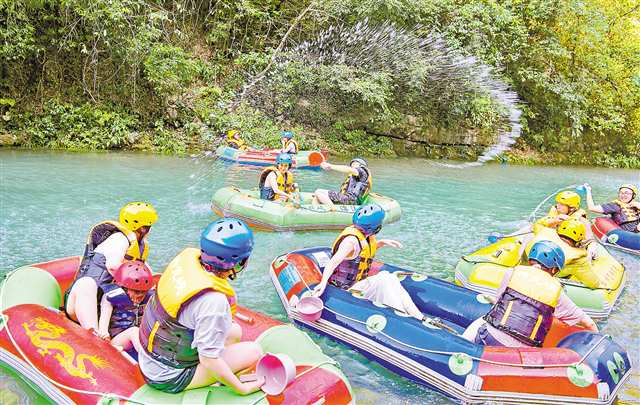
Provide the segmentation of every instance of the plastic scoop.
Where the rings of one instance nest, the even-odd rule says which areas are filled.
[[[324,156],[319,152],[315,152],[315,151],[310,153],[308,157],[309,163],[312,166],[319,166],[322,162],[326,161],[325,160]]]
[[[315,322],[321,317],[324,306],[323,302],[320,298],[311,296],[307,296],[300,299],[295,305],[296,309],[300,314],[303,320],[310,322]]]
[[[264,383],[261,388],[267,395],[276,396],[281,394],[291,382],[295,381],[296,373],[296,368],[292,359],[287,354],[276,354],[266,353],[258,362],[256,368],[256,373],[257,379],[264,379]]]

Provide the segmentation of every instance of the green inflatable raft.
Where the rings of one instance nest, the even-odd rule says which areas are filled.
[[[255,228],[264,230],[275,231],[329,230],[340,229],[351,224],[353,212],[357,209],[358,205],[336,205],[336,211],[331,211],[324,205],[311,205],[312,193],[300,193],[300,206],[297,207],[290,203],[282,203],[260,199],[258,189],[248,190],[233,187],[220,188],[214,195],[212,202],[212,210],[219,216],[240,218]],[[400,205],[396,200],[371,192],[363,203],[375,203],[380,205],[386,212],[384,223],[391,223],[399,220],[401,213]]]

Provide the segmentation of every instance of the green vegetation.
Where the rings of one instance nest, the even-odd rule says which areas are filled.
[[[331,0],[321,1],[243,0],[198,1],[124,0],[0,0],[1,25],[0,136],[2,143],[33,147],[85,149],[141,148],[167,154],[210,148],[227,128],[240,127],[249,142],[276,146],[279,128],[291,128],[303,134],[302,147],[326,147],[333,152],[382,156],[396,153],[473,158],[482,148],[458,146],[467,142],[489,144],[499,123],[496,107],[485,97],[474,93],[455,98],[441,88],[429,99],[385,73],[338,64],[313,68],[295,62],[284,69],[273,69],[275,88],[268,105],[240,104],[231,112],[228,106],[236,101],[249,72],[261,72],[284,40],[289,45],[312,39],[332,24],[350,25],[367,18],[371,26],[389,21],[401,27],[417,27],[417,34],[439,33],[450,46],[500,69],[500,78],[510,84],[523,100],[523,135],[509,161],[605,165],[617,167],[640,167],[640,8],[636,0],[504,0]],[[422,67],[400,57],[388,63],[408,66],[419,76]],[[418,141],[405,143],[393,137]]]

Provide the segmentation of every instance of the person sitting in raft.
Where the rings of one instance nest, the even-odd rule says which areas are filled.
[[[242,140],[240,136],[240,132],[237,130],[229,130],[227,133],[227,137],[226,141],[228,146],[236,149],[243,150],[247,150],[248,148],[244,141],[245,140]]]
[[[506,271],[496,295],[492,309],[484,316],[471,323],[462,335],[467,340],[481,345],[515,347],[542,346],[554,317],[570,325],[580,325],[591,331],[597,332],[598,328],[591,318],[572,302],[564,292],[561,284],[553,275],[564,266],[564,254],[561,248],[553,242],[544,240],[536,242],[531,249],[528,256],[528,266],[520,265]]]
[[[366,161],[361,158],[354,158],[348,166],[331,164],[327,162],[321,162],[320,167],[325,170],[333,170],[347,174],[347,177],[341,186],[339,193],[332,190],[319,189],[314,192],[314,203],[320,202],[322,204],[329,206],[331,211],[335,210],[334,204],[351,205],[358,205],[363,204],[372,188],[372,177]]]
[[[264,169],[260,176],[259,181],[260,199],[275,201],[280,200],[284,201],[294,199],[292,194],[295,190],[295,186],[293,173],[289,171],[292,164],[292,159],[289,154],[281,153],[276,158],[276,166],[270,166]]]
[[[146,305],[152,294],[151,290],[154,284],[152,273],[148,266],[142,261],[126,261],[114,272],[114,283],[105,287],[100,306],[100,315],[98,327],[98,336],[104,339],[110,339],[113,345],[128,350],[133,347],[137,352],[141,351],[138,334],[140,322]]]
[[[143,349],[139,354],[139,366],[147,385],[170,394],[206,386],[219,382],[227,386],[240,395],[246,395],[258,390],[264,381],[241,382],[235,374],[240,371],[254,366],[262,354],[261,346],[254,342],[240,342],[242,332],[240,326],[233,321],[236,309],[236,294],[228,280],[233,280],[246,267],[254,245],[253,234],[246,224],[238,219],[224,218],[209,224],[201,234],[200,249],[186,248],[171,261],[160,278],[155,291],[146,307],[140,327],[140,340]]]
[[[640,201],[633,201],[638,195],[638,188],[631,184],[624,184],[618,188],[618,198],[608,203],[600,205],[596,205],[593,200],[591,187],[589,184],[585,184],[588,209],[592,212],[599,213],[611,216],[612,220],[624,230],[629,232],[640,233]]]
[[[586,233],[586,239],[591,239],[593,238],[586,212],[580,208],[581,200],[580,195],[572,191],[563,191],[556,195],[556,204],[551,207],[547,215],[539,219],[536,223],[551,228],[557,228],[560,223],[568,219],[575,219],[580,221],[585,225]]]
[[[525,252],[529,252],[535,243],[541,240],[550,240],[557,244],[563,251],[565,259],[564,266],[557,274],[557,277],[564,278],[574,276],[583,284],[589,288],[600,288],[607,283],[602,280],[591,264],[596,257],[596,253],[594,240],[585,240],[586,232],[586,228],[583,223],[575,219],[569,219],[562,222],[555,230],[536,224],[534,226],[534,238],[525,246]]]
[[[149,250],[147,236],[152,226],[158,218],[157,212],[151,204],[144,202],[132,202],[125,205],[120,211],[119,222],[113,221],[104,221],[94,226],[89,233],[83,257],[73,282],[65,297],[65,310],[70,319],[78,322],[83,328],[98,331],[98,303],[102,298],[104,287],[112,283],[114,271],[126,260],[137,260],[146,261]]]
[[[282,146],[281,153],[286,153],[292,155],[296,155],[299,149],[297,141],[293,139],[294,133],[291,131],[281,131],[281,142]]]
[[[354,214],[352,220],[353,225],[345,228],[334,242],[332,248],[332,256],[324,269],[321,282],[316,286],[313,292],[313,296],[321,296],[329,283],[338,288],[360,292],[366,299],[384,304],[395,309],[403,311],[422,321],[424,316],[414,303],[408,293],[401,284],[397,276],[386,271],[382,271],[375,275],[368,276],[369,269],[377,250],[385,245],[401,249],[402,245],[399,241],[387,239],[376,239],[376,235],[381,229],[385,214],[384,210],[377,204],[370,204],[358,208]]]

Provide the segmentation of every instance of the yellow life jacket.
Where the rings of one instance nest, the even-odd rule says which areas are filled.
[[[368,174],[366,182],[361,181],[357,180],[357,175],[350,173],[343,182],[341,186],[341,194],[351,194],[355,196],[357,200],[355,201],[358,205],[362,204],[368,195],[372,188],[372,176],[370,171],[367,167],[361,166]]]
[[[628,203],[623,202],[617,199],[612,202],[616,204],[620,207],[621,213],[624,218],[624,222],[617,225],[621,225],[628,222],[632,222],[636,221],[640,219],[640,210],[632,206]]]
[[[356,236],[360,249],[358,256],[353,259],[346,260],[339,264],[330,278],[330,282],[334,285],[340,288],[347,289],[357,282],[367,277],[369,270],[377,249],[377,242],[374,234],[367,237],[359,230],[353,226],[349,226],[343,230],[334,242],[332,246],[332,254],[336,253],[341,242],[348,236]],[[367,246],[364,248],[362,242],[367,242]]]
[[[484,318],[488,323],[527,344],[537,346],[541,346],[551,326],[555,309],[562,291],[562,287],[559,281],[546,272],[531,266],[516,266],[504,292],[498,299],[496,303]]]
[[[206,290],[216,291],[224,294],[229,302],[233,316],[235,314],[236,306],[236,296],[234,290],[228,280],[218,277],[214,274],[205,270],[200,263],[200,250],[195,248],[186,248],[171,261],[158,281],[157,292],[159,300],[163,308],[170,316],[177,318],[181,306],[187,302],[196,295]]]
[[[124,257],[128,260],[137,260],[146,261],[147,257],[148,257],[149,247],[145,237],[142,249],[141,249],[135,232],[131,231],[118,221],[103,221],[93,226],[86,241],[87,246],[94,250],[98,245],[106,240],[110,236],[116,232],[121,232],[126,236],[129,242],[129,247]]]
[[[580,247],[572,247],[559,237],[555,229],[546,227],[539,224],[534,224],[534,237],[525,248],[525,252],[527,256],[535,243],[539,241],[546,240],[556,243],[562,250],[565,256],[565,267],[555,276],[563,278],[573,276],[579,281],[589,288],[600,288],[603,282],[589,261],[587,249]]]
[[[552,227],[552,225],[559,214],[555,206],[552,206],[546,216],[539,219],[536,223],[543,225],[547,227]],[[586,212],[582,209],[578,209],[568,215],[571,218],[578,219],[587,218]]]
[[[290,193],[294,191],[294,184],[293,175],[289,170],[284,173],[280,172],[276,166],[269,166],[263,170],[260,176],[259,183],[259,188],[262,189],[265,187],[266,180],[268,176],[271,172],[275,172],[277,177],[276,179],[277,185],[279,190],[286,193]],[[280,196],[276,194],[275,200],[279,199]]]
[[[241,139],[237,139],[232,137],[228,137],[230,138],[227,138],[228,145],[233,148],[242,150],[246,150],[247,148],[245,141]]]
[[[293,154],[297,154],[299,150],[299,147],[297,141],[293,139],[288,139],[285,143],[283,151],[285,153]],[[292,152],[288,151],[289,145],[291,145],[292,143],[295,147],[293,151]]]

